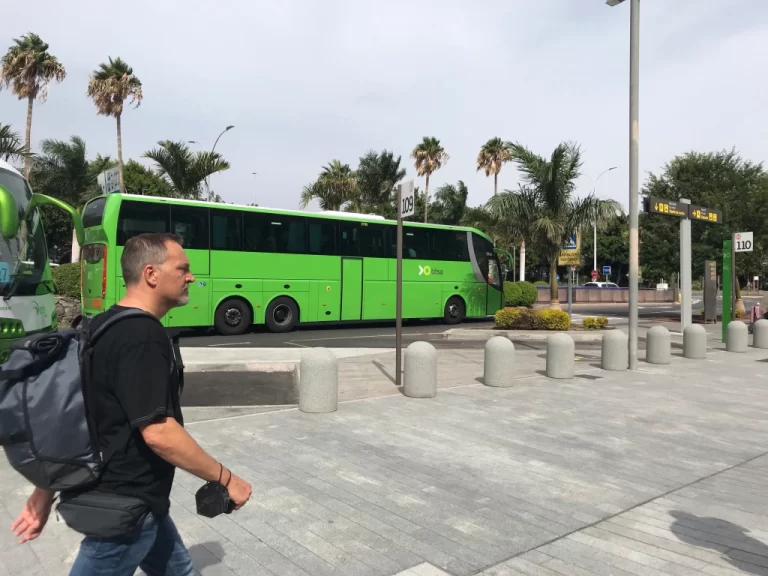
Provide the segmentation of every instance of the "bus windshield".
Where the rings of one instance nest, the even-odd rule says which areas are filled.
[[[23,177],[12,171],[0,167],[0,185],[14,196],[19,214],[19,232],[15,238],[7,239],[0,236],[0,296],[7,299],[15,295],[22,296],[48,294],[53,288],[41,282],[46,262],[46,251],[44,235],[38,209],[33,210],[25,221],[23,218],[32,192]]]

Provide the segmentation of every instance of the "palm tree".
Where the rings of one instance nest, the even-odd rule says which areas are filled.
[[[559,253],[571,234],[591,225],[596,209],[596,199],[591,195],[583,199],[574,198],[575,180],[580,176],[581,158],[579,147],[570,143],[562,143],[554,150],[549,159],[537,155],[520,144],[510,144],[512,157],[523,177],[525,185],[515,192],[507,191],[489,200],[490,210],[500,219],[505,219],[511,222],[526,222],[527,241],[535,242],[549,259],[550,269],[551,308],[559,308],[557,270]]]
[[[0,124],[0,159],[8,161],[14,158],[25,158],[28,156],[25,145],[22,143],[18,134],[12,130],[10,125],[6,125]]]
[[[391,204],[396,185],[406,176],[406,170],[400,166],[402,157],[395,158],[393,152],[385,150],[380,153],[372,151],[361,157],[355,175],[359,192],[361,208],[368,211],[379,212],[386,209]]]
[[[72,136],[68,142],[51,139],[46,139],[41,142],[42,153],[34,157],[32,164],[30,180],[35,190],[64,201],[73,206],[81,206],[88,197],[93,195],[96,188],[96,180],[98,173],[92,170],[87,158],[87,150],[85,141],[80,136]]]
[[[30,167],[32,114],[35,98],[43,102],[47,99],[48,85],[52,79],[60,83],[66,78],[66,72],[64,67],[57,58],[48,52],[49,45],[36,34],[29,33],[13,41],[14,43],[0,60],[0,89],[10,87],[19,100],[27,99],[28,106],[27,112],[25,148],[26,155],[24,159],[25,169],[25,176],[29,179]]]
[[[93,99],[100,115],[116,117],[117,131],[117,150],[119,173],[120,192],[125,192],[123,172],[121,117],[124,107],[125,100],[130,98],[130,103],[136,102],[137,108],[143,99],[142,85],[140,80],[134,75],[132,68],[119,58],[113,59],[109,56],[109,63],[101,63],[98,69],[93,72],[90,78],[86,95]]]
[[[411,156],[414,160],[414,164],[418,175],[426,177],[424,201],[425,209],[425,223],[428,222],[429,194],[429,181],[431,174],[442,167],[450,158],[441,145],[439,140],[433,137],[424,137],[422,142],[417,145],[412,151]]]
[[[484,170],[487,176],[494,175],[494,196],[497,195],[497,184],[498,176],[503,166],[503,164],[512,160],[512,156],[507,144],[497,137],[491,139],[482,146],[477,158],[477,171]]]
[[[300,205],[302,209],[306,208],[313,199],[317,199],[322,210],[338,211],[347,206],[352,205],[356,211],[362,209],[356,174],[348,164],[344,164],[338,160],[334,160],[323,168],[318,178],[315,182],[304,187],[302,192]]]
[[[230,164],[217,152],[204,151],[192,153],[187,145],[181,142],[167,141],[158,142],[159,148],[144,152],[143,157],[153,160],[157,165],[158,174],[170,181],[179,197],[195,199],[201,199],[201,183],[210,175],[230,168]]]

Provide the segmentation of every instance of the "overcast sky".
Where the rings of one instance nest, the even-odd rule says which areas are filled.
[[[98,115],[85,93],[89,74],[109,56],[124,58],[144,84],[144,103],[137,109],[127,109],[123,116],[123,159],[137,158],[161,139],[196,140],[209,149],[226,124],[236,125],[216,146],[233,167],[211,179],[211,185],[228,202],[297,209],[301,189],[333,158],[355,166],[366,150],[389,149],[402,156],[410,177],[416,176],[409,153],[424,135],[439,137],[451,159],[432,177],[432,188],[461,179],[469,186],[471,205],[483,204],[493,192],[492,179],[476,172],[476,156],[481,145],[493,136],[522,143],[545,156],[562,140],[579,141],[584,154],[584,173],[594,177],[609,166],[619,167],[599,180],[597,194],[627,203],[628,177],[629,5],[608,8],[603,0],[332,0],[234,1],[135,0],[113,3],[93,0],[4,2],[0,41],[2,51],[17,37],[29,31],[39,33],[68,70],[65,82],[51,87],[49,101],[34,108],[33,147],[43,138],[66,139],[75,134],[85,138],[90,154],[116,155],[115,120]],[[768,140],[768,102],[765,79],[768,68],[768,0],[642,0],[641,35],[640,165],[642,180],[678,153],[736,148],[747,159],[763,161]],[[0,120],[23,133],[26,105],[5,92],[0,93]],[[500,173],[499,188],[515,188],[519,177],[511,164]],[[580,192],[590,192],[590,179],[580,179]]]

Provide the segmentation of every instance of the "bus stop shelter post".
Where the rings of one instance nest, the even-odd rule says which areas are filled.
[[[402,368],[401,363],[402,355],[401,351],[402,345],[402,246],[403,242],[402,211],[402,185],[397,185],[397,219],[396,274],[396,364],[395,368],[396,374],[396,386],[400,387],[402,383]]]

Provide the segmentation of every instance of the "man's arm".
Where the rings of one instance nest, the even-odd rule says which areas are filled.
[[[157,454],[166,461],[205,481],[219,481],[227,486],[231,498],[235,504],[235,509],[242,507],[250,497],[252,486],[225,468],[218,462],[204,451],[185,429],[173,417],[166,417],[138,427],[147,445]]]
[[[42,532],[47,522],[51,509],[55,492],[40,488],[36,488],[28,499],[20,514],[10,528],[19,539],[19,543],[23,543],[37,538]]]

